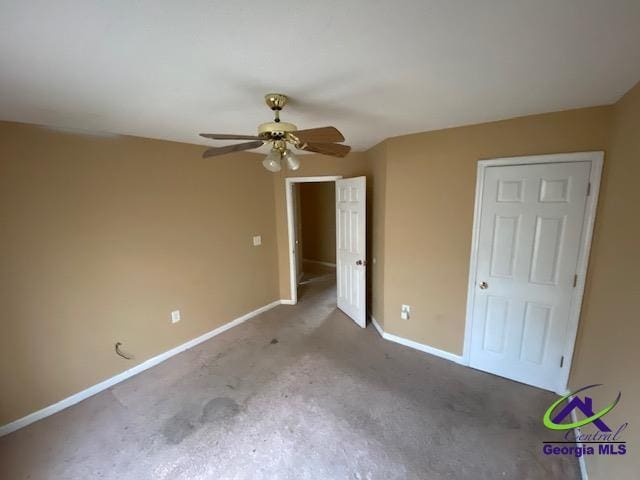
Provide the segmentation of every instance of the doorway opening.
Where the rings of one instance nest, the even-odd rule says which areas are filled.
[[[335,182],[330,180],[325,182],[302,182],[293,184],[295,234],[297,294],[298,299],[304,298],[315,285],[320,283],[335,291],[336,283],[336,235]]]
[[[295,305],[316,282],[330,282],[335,292],[336,248],[335,190],[335,181],[343,177],[337,176],[323,176],[319,177],[286,178],[286,191],[289,243],[291,303]]]
[[[366,327],[366,176],[343,179],[339,176],[326,176],[324,177],[309,177],[287,178],[285,184],[289,247],[290,281],[291,300],[285,303],[296,304],[300,293],[299,280],[304,281],[306,269],[311,277],[319,278],[331,271],[316,271],[322,267],[332,268],[335,262],[335,294],[337,307],[362,328]],[[323,205],[315,209],[316,213],[310,213],[311,217],[306,223],[302,218],[308,206],[303,205],[305,198],[325,198]],[[321,188],[309,188],[310,196],[303,185],[309,183],[331,183],[333,188],[331,195],[326,193],[318,194]],[[306,240],[311,244],[318,243],[322,248],[318,251],[310,244],[305,255],[303,224],[311,222],[313,225],[308,233],[314,240]],[[321,224],[325,225],[322,235],[324,239],[329,232],[335,239],[323,241],[317,237],[321,235],[317,230],[320,221],[319,216],[324,217]],[[335,257],[329,253],[327,249],[333,249]],[[329,214],[328,209],[333,209],[333,215]],[[307,200],[312,204],[317,200]],[[329,197],[333,196],[333,204]]]

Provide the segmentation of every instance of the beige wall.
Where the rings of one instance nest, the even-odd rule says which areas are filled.
[[[299,183],[301,210],[301,222],[303,246],[303,259],[325,262],[335,264],[336,258],[335,183],[330,182]]]
[[[597,150],[606,150],[612,107],[599,107],[531,116],[490,123],[392,138],[385,141],[386,163],[384,246],[384,286],[383,290],[384,314],[383,319],[385,331],[456,354],[462,354],[465,320],[465,312],[476,175],[476,164],[479,159],[521,155]],[[400,319],[400,304],[411,304],[411,318],[405,321]],[[380,297],[378,284],[372,298]]]
[[[595,405],[603,406],[611,402],[620,390],[622,394],[619,406],[606,416],[606,422],[612,428],[626,422],[631,422],[624,439],[629,442],[630,453],[623,457],[593,456],[586,459],[591,480],[637,478],[640,470],[640,457],[637,452],[640,445],[640,380],[637,370],[640,363],[640,273],[640,185],[640,83],[615,106],[609,147],[605,163],[584,301],[570,384],[573,389],[596,383],[605,384],[601,388],[590,390]]]
[[[337,158],[314,154],[301,156],[301,168],[294,172],[283,170],[272,177],[275,199],[276,226],[278,253],[278,263],[280,298],[285,299],[290,299],[290,283],[289,246],[286,215],[285,182],[286,177],[327,176],[339,175],[346,177],[362,176],[367,174],[366,161],[364,153],[352,152],[344,158]]]
[[[367,165],[367,259],[368,261],[367,274],[367,306],[369,314],[384,328],[384,276],[385,254],[385,231],[387,147],[387,142],[385,141],[366,151]]]
[[[273,183],[272,175],[263,169],[256,155],[242,154],[204,160],[200,158],[203,147],[130,137],[101,137],[67,134],[27,125],[0,123],[0,300],[2,307],[0,343],[0,426],[53,403],[279,298]],[[137,357],[131,363],[115,355],[113,345],[118,340]],[[182,310],[182,321],[172,326],[169,320],[171,310]],[[251,246],[254,234],[262,234],[262,247]]]

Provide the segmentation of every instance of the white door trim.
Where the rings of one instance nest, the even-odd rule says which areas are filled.
[[[591,162],[590,183],[590,194],[587,199],[581,237],[577,268],[577,284],[572,293],[567,336],[563,351],[565,359],[556,388],[557,393],[565,394],[571,367],[579,320],[594,226],[604,158],[604,152],[600,151],[560,154],[538,155],[480,160],[477,165],[477,176],[468,287],[465,329],[462,363],[466,365],[470,364],[471,337],[473,317],[473,306],[475,301],[480,217],[486,168],[492,166],[520,165],[552,163],[583,162]]]
[[[294,243],[295,233],[295,223],[292,187],[296,183],[329,182],[344,178],[341,176],[314,176],[312,177],[290,177],[285,179],[285,188],[287,215],[288,243],[290,280],[290,299],[285,303],[293,305],[297,304],[297,284],[296,263]]]

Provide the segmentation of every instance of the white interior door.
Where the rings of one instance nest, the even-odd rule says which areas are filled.
[[[366,236],[366,177],[357,177],[346,179],[336,180],[336,262],[337,284],[337,306],[363,328],[366,326]]]
[[[569,314],[579,254],[591,165],[590,161],[506,166],[486,167],[480,215],[476,284],[470,346],[470,366],[545,389],[557,390],[568,331]]]

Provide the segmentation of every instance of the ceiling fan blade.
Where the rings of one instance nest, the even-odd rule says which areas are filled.
[[[307,142],[318,143],[326,143],[341,142],[345,140],[344,136],[333,126],[327,126],[329,127],[324,127],[302,130],[298,130],[291,133],[303,143]]]
[[[201,133],[200,136],[206,138],[220,140],[258,140],[260,137],[253,135],[247,135],[225,134],[205,133]]]
[[[257,148],[263,145],[263,141],[254,141],[252,142],[248,142],[237,144],[220,147],[213,147],[208,149],[203,153],[202,158],[207,158],[213,156],[221,155],[229,153]]]
[[[302,150],[333,156],[339,157],[343,157],[347,155],[350,151],[351,147],[347,145],[334,143],[307,143],[302,146]]]

